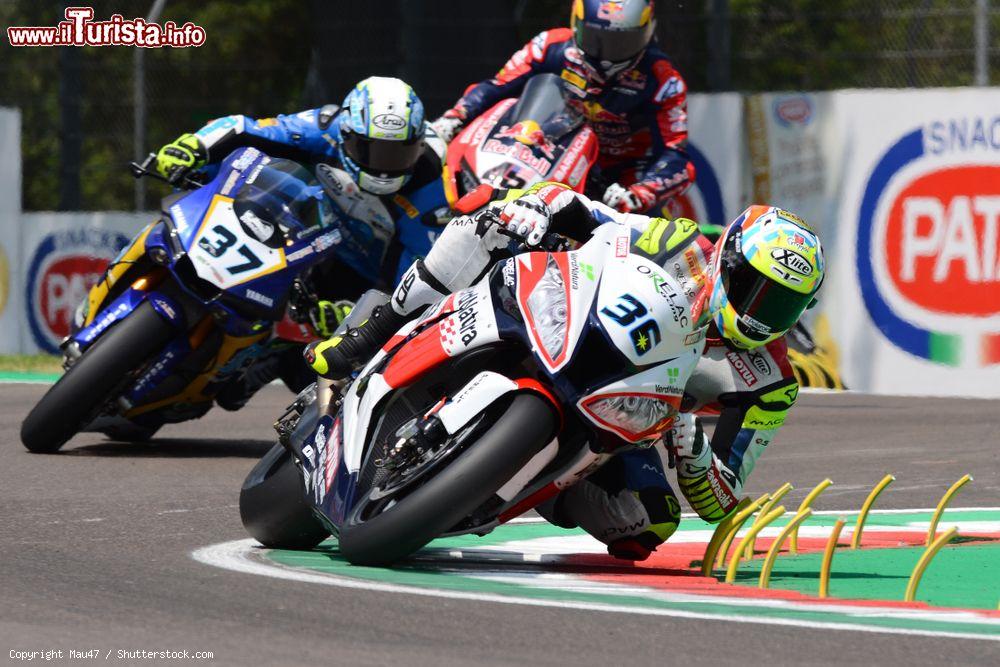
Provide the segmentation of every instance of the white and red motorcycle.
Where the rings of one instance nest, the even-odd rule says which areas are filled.
[[[556,74],[539,74],[529,80],[520,97],[501,100],[466,126],[448,145],[444,182],[448,199],[453,203],[481,184],[488,184],[494,187],[522,189],[543,181],[562,183],[583,194],[591,170],[596,163],[598,151],[598,137],[584,119],[567,104],[561,79]]]
[[[241,493],[241,514],[248,532],[267,547],[311,548],[331,534],[338,536],[340,552],[354,564],[385,565],[406,557],[440,535],[483,534],[532,508],[591,473],[625,443],[649,443],[667,428],[679,409],[684,386],[700,358],[704,336],[692,315],[692,286],[631,249],[633,231],[617,224],[604,224],[577,251],[530,252],[497,264],[483,280],[442,300],[420,319],[403,327],[336,397],[322,387],[305,391],[276,425],[281,440],[248,475]]]

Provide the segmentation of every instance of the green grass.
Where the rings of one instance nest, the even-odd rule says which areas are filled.
[[[0,372],[17,373],[39,373],[54,374],[62,372],[62,358],[56,355],[42,354],[34,355],[0,355]]]

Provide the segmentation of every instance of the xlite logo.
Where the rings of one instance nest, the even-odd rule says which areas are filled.
[[[805,276],[811,275],[813,271],[811,264],[801,255],[793,251],[782,248],[776,248],[771,251],[772,258],[787,269]]]

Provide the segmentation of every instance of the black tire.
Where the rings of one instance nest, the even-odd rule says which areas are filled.
[[[147,301],[137,307],[133,313],[107,331],[48,391],[31,411],[22,423],[21,440],[27,449],[36,453],[53,453],[78,432],[102,405],[111,399],[126,377],[140,367],[167,343],[174,334],[173,328],[153,308]]]
[[[388,565],[413,553],[441,534],[447,531],[489,499],[550,441],[557,428],[557,418],[552,407],[544,398],[532,393],[523,393],[517,395],[503,414],[464,452],[429,481],[399,501],[396,505],[364,522],[357,522],[360,507],[349,515],[340,531],[339,544],[342,555],[353,564],[375,566]]]
[[[330,533],[315,516],[306,498],[302,475],[288,451],[276,444],[255,466],[247,476],[241,489],[239,502],[241,519],[248,533],[266,547],[288,549],[310,549],[329,537]]]

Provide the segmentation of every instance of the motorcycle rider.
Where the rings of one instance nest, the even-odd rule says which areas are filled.
[[[423,104],[411,87],[397,78],[370,77],[358,83],[349,93],[341,106],[330,104],[293,114],[255,120],[243,115],[226,116],[212,121],[193,134],[188,132],[158,150],[155,165],[156,172],[173,183],[179,183],[191,172],[216,164],[237,148],[252,146],[273,157],[290,159],[305,164],[327,163],[344,170],[362,192],[377,200],[394,226],[398,244],[389,253],[401,253],[398,264],[401,269],[407,267],[422,248],[424,253],[440,230],[438,214],[447,210],[442,174],[445,145],[425,120]],[[397,274],[381,276],[382,282],[392,285]],[[386,261],[380,264],[391,270],[398,262]]]
[[[691,219],[668,220],[621,213],[557,184],[541,183],[525,191],[502,191],[483,186],[464,197],[459,206],[470,213],[486,206],[496,207],[507,230],[526,238],[528,245],[539,243],[548,229],[579,229],[582,223],[615,223],[630,228],[631,251],[650,259],[678,278],[691,304],[690,317],[704,330],[706,341],[702,359],[684,388],[681,413],[654,447],[627,450],[537,510],[550,521],[564,527],[580,526],[607,545],[610,554],[628,560],[643,560],[677,529],[681,507],[664,473],[664,461],[676,470],[678,486],[692,508],[707,522],[718,522],[735,509],[743,487],[756,462],[781,427],[797,397],[798,386],[787,358],[784,335],[813,302],[825,274],[822,248],[816,234],[795,215],[773,207],[751,206],[730,224],[713,247]],[[356,363],[364,361],[402,325],[430,304],[480,278],[510,241],[484,215],[473,214],[453,219],[425,259],[412,265],[387,306],[377,309],[366,323],[342,337],[309,346],[305,358],[320,375],[335,379],[346,377]],[[712,438],[707,437],[696,410],[720,415]]]
[[[570,103],[589,121],[599,138],[599,180],[610,183],[600,196],[604,203],[622,212],[636,213],[651,212],[688,189],[695,179],[695,168],[685,150],[688,135],[685,82],[653,39],[655,28],[652,0],[573,0],[570,28],[557,28],[540,33],[512,57],[494,77],[471,86],[452,108],[431,124],[442,139],[449,142],[460,129],[502,99],[519,95],[529,78],[546,71],[562,76]]]
[[[327,337],[350,308],[350,300],[363,290],[365,283],[392,287],[401,270],[427,251],[441,229],[438,217],[448,210],[441,173],[446,146],[424,120],[423,103],[409,85],[396,78],[370,77],[358,83],[347,95],[342,105],[329,104],[293,114],[260,119],[235,114],[214,120],[194,133],[186,133],[157,151],[155,171],[176,185],[193,171],[210,168],[239,147],[256,147],[271,157],[285,158],[309,165],[325,163],[341,169],[349,175],[348,193],[360,201],[349,212],[378,233],[362,230],[357,246],[346,246],[333,260],[315,268],[308,281],[298,284],[290,302],[299,313],[306,314],[322,337]],[[268,354],[254,363],[240,380],[221,390],[216,400],[226,409],[239,409],[259,387],[274,379],[282,368],[287,376],[290,365],[302,366],[298,348]],[[383,249],[380,238],[394,233],[394,241]]]

